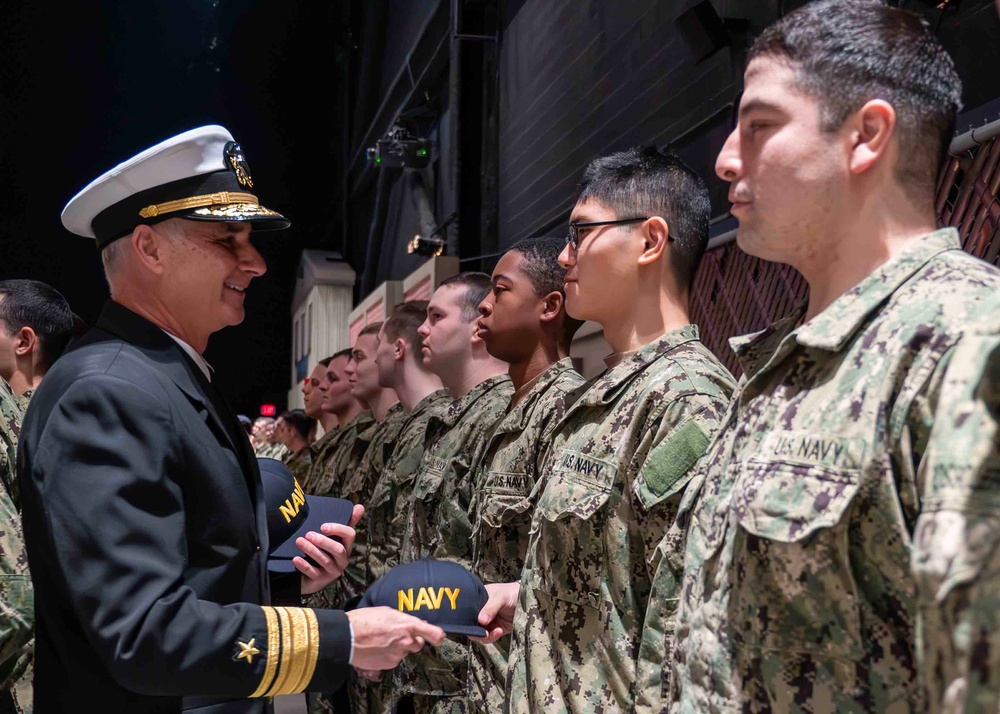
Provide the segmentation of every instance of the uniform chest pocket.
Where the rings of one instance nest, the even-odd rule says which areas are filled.
[[[443,459],[435,458],[425,458],[422,467],[415,480],[413,495],[416,500],[423,501],[428,501],[441,491],[446,463]]]
[[[530,521],[530,511],[531,505],[530,494],[531,484],[527,473],[490,471],[485,473],[479,512],[484,525],[494,529],[523,523],[526,519]]]
[[[751,461],[746,463],[734,489],[733,516],[738,524],[732,567],[733,596],[730,601],[730,618],[737,626],[739,637],[746,645],[855,660],[862,652],[857,587],[852,570],[849,548],[850,510],[860,488],[860,472],[777,462]]]
[[[539,496],[533,527],[537,529],[536,561],[534,586],[556,599],[597,608],[600,602],[602,576],[607,570],[604,524],[606,520],[606,508],[612,494],[612,479],[597,481],[564,470],[556,473]]]

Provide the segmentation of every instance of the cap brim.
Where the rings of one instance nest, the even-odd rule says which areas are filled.
[[[278,213],[258,204],[244,203],[231,203],[225,205],[204,207],[165,215],[164,217],[171,217],[184,218],[189,220],[219,222],[252,222],[254,230],[263,231],[283,230],[291,225],[290,220]]]
[[[295,545],[296,539],[303,536],[310,531],[320,532],[323,523],[337,523],[345,525],[349,523],[353,512],[354,504],[348,500],[330,497],[311,496],[307,495],[306,500],[309,506],[308,515],[300,527],[281,544],[274,548],[268,559],[268,569],[274,572],[290,572],[297,570],[291,560],[295,557],[309,558]]]
[[[487,630],[480,626],[457,625],[433,623],[437,625],[448,634],[462,635],[467,636],[485,638],[488,634]]]

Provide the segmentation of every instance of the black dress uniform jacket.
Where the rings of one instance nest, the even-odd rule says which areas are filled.
[[[348,670],[350,626],[343,612],[269,607],[270,589],[266,567],[267,535],[259,472],[249,443],[228,406],[182,349],[154,324],[114,302],[108,302],[95,327],[56,362],[35,395],[24,424],[18,467],[24,490],[23,520],[36,607],[35,713],[44,714],[95,707],[107,712],[174,712],[189,710],[215,714],[269,711],[269,695],[306,688],[331,691],[340,686]]]

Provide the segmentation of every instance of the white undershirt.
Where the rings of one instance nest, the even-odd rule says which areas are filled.
[[[176,342],[189,357],[193,360],[203,373],[207,380],[211,383],[211,373],[213,370],[201,354],[197,353],[189,344],[165,330],[162,331]]]

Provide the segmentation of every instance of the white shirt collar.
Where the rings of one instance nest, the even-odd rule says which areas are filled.
[[[211,374],[213,369],[209,363],[205,360],[203,356],[194,350],[189,344],[165,330],[162,330],[172,339],[173,339],[196,364],[203,373],[207,380],[211,383]]]

